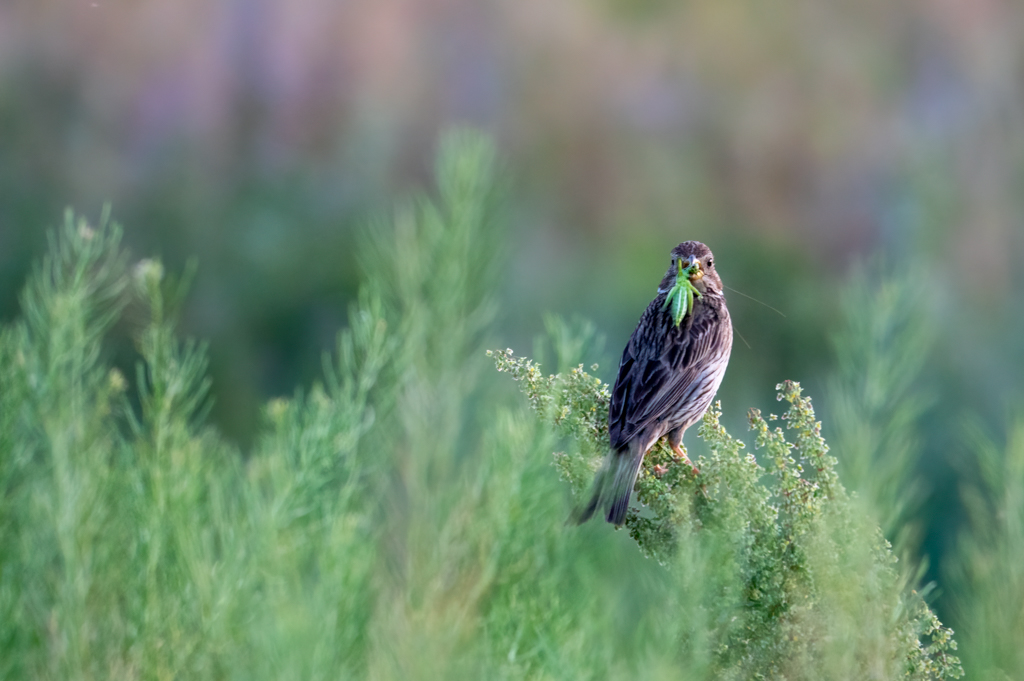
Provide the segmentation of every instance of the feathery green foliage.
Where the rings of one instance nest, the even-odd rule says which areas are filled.
[[[1024,677],[1024,649],[1020,646],[1024,636],[1024,471],[1024,418],[1018,416],[1010,427],[1005,448],[999,447],[976,426],[972,428],[973,449],[977,454],[981,480],[978,484],[964,489],[971,522],[960,540],[961,549],[946,570],[954,587],[954,601],[958,616],[964,627],[964,663],[972,677],[992,681]]]
[[[791,444],[782,429],[768,426],[779,417],[749,412],[756,448],[763,451],[764,468],[720,425],[721,408],[716,404],[706,415],[698,434],[710,445],[710,456],[696,460],[700,473],[696,478],[662,441],[647,454],[636,484],[637,499],[645,505],[643,512],[630,508],[625,525],[641,549],[671,569],[702,575],[705,581],[691,593],[698,599],[700,632],[686,631],[683,641],[701,640],[701,656],[715,678],[849,678],[857,676],[884,678],[957,678],[961,672],[950,630],[942,626],[917,594],[907,591],[894,567],[896,560],[880,531],[864,521],[857,504],[847,497],[809,401],[795,382],[777,385],[779,399],[790,404],[781,418],[795,435]],[[597,464],[593,454],[608,451],[607,418],[609,387],[577,366],[565,375],[544,375],[535,363],[506,351],[492,352],[498,369],[517,379],[535,411],[580,445],[577,452],[556,454],[554,461],[578,497],[584,494]]]
[[[898,275],[884,276],[865,269],[858,271],[844,293],[842,305],[844,325],[834,337],[838,368],[829,385],[829,411],[835,449],[842,453],[840,465],[846,485],[867,499],[887,536],[892,537],[901,551],[914,550],[919,542],[918,529],[908,523],[918,510],[925,492],[913,470],[920,457],[920,422],[931,401],[919,384],[937,334],[929,308],[931,287],[928,273],[920,267],[905,266]]]
[[[0,329],[0,678],[6,679],[553,678],[945,678],[958,671],[949,634],[894,574],[888,549],[840,488],[809,404],[792,383],[783,387],[794,446],[757,414],[752,416],[761,464],[719,426],[716,408],[700,430],[712,449],[696,482],[659,449],[652,453],[638,486],[647,510],[628,519],[635,542],[598,524],[566,529],[567,489],[550,460],[558,447],[557,468],[577,491],[589,482],[594,461],[606,448],[607,385],[578,368],[550,378],[528,363],[504,357],[552,428],[532,416],[483,373],[497,259],[494,150],[481,135],[458,132],[440,145],[436,194],[404,203],[364,243],[365,281],[334,351],[325,356],[323,381],[267,403],[253,449],[244,456],[204,421],[212,395],[203,343],[176,338],[173,325],[192,269],[175,278],[153,259],[129,267],[117,227],[104,220],[92,227],[71,215],[24,290],[22,318]],[[136,332],[138,367],[132,383],[108,363],[103,338],[127,304],[148,309],[148,319]],[[560,365],[594,343],[593,324],[548,321]]]

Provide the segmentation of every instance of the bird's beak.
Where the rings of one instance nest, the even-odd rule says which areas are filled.
[[[688,271],[692,268],[689,278],[691,282],[699,281],[705,275],[699,259],[692,254],[689,258],[687,267]]]

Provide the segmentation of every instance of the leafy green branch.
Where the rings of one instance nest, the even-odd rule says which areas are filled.
[[[658,442],[646,456],[634,490],[641,507],[630,509],[625,526],[642,551],[674,571],[684,562],[688,570],[714,576],[702,607],[715,614],[709,617],[715,675],[725,678],[850,678],[880,668],[887,672],[879,678],[935,679],[958,678],[962,674],[951,629],[944,628],[921,597],[902,582],[889,544],[844,490],[811,403],[797,382],[786,381],[777,385],[777,399],[788,405],[782,416],[748,412],[758,458],[722,426],[720,404],[708,410],[698,431],[710,452],[697,458],[698,476],[674,456],[665,442]],[[555,465],[578,497],[584,492],[599,459],[608,450],[607,415],[610,387],[578,366],[564,373],[546,376],[535,362],[506,351],[490,351],[498,370],[516,379],[534,411],[563,437],[574,440],[575,451],[556,453]]]

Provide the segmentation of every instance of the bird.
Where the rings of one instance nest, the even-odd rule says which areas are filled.
[[[711,404],[723,379],[731,353],[733,332],[722,283],[711,250],[700,241],[685,241],[672,249],[670,265],[657,290],[657,294],[644,311],[623,352],[610,400],[609,413],[610,450],[595,478],[588,503],[576,509],[571,519],[577,524],[586,523],[600,508],[609,523],[618,527],[624,523],[632,491],[644,456],[659,439],[666,436],[673,452],[686,464],[693,466],[680,446],[685,430],[700,420]]]

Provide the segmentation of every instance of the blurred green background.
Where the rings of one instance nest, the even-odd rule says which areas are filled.
[[[662,275],[672,245],[695,238],[713,247],[725,283],[782,311],[785,317],[733,293],[729,301],[739,339],[720,395],[734,433],[748,406],[770,408],[778,380],[798,379],[812,396],[825,396],[837,363],[830,338],[838,332],[840,293],[859,262],[872,262],[870,272],[898,273],[912,266],[929,278],[925,303],[938,331],[915,389],[927,398],[920,416],[920,466],[927,502],[916,512],[933,577],[961,522],[960,484],[974,475],[961,423],[973,418],[999,440],[1024,375],[1024,281],[1017,264],[1024,256],[1024,4],[991,0],[892,3],[879,0],[798,1],[520,0],[176,0],[9,0],[0,5],[0,321],[16,317],[18,291],[66,205],[94,217],[108,200],[134,254],[161,256],[172,271],[196,254],[201,268],[183,317],[182,334],[209,339],[215,399],[213,418],[243,448],[249,445],[261,404],[319,376],[321,355],[344,322],[361,273],[353,253],[361,232],[402,195],[427,184],[439,131],[468,123],[495,136],[507,175],[502,301],[496,344],[527,354],[547,311],[592,318],[607,337],[600,375],[611,381],[617,355]],[[130,328],[124,328],[121,364],[130,365]]]

